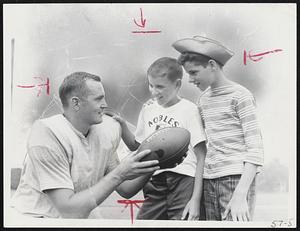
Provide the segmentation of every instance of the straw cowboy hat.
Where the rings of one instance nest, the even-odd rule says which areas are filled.
[[[235,54],[230,50],[217,41],[213,40],[212,39],[200,36],[195,36],[192,38],[187,38],[179,40],[172,44],[172,45],[175,49],[181,53],[188,52],[196,53],[204,55],[209,57],[217,61],[223,65]]]

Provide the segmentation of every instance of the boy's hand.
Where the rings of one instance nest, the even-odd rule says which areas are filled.
[[[117,115],[113,115],[112,118],[119,122],[122,127],[124,124],[126,124],[126,122],[121,116]]]
[[[256,174],[257,169],[257,165],[247,162],[245,162],[244,166],[244,170],[239,182],[234,191],[231,199],[226,208],[224,215],[222,218],[228,220],[227,216],[229,212],[231,212],[232,220],[235,221],[250,221],[251,217],[250,216],[247,200],[247,196],[250,186],[254,179]]]
[[[111,117],[120,123],[120,125],[126,124],[126,121],[121,117],[119,113],[110,108],[105,108],[104,110],[104,114],[105,114]]]
[[[234,193],[230,201],[227,206],[223,216],[222,215],[222,220],[226,220],[226,216],[227,217],[229,212],[231,212],[232,220],[235,221],[248,221],[250,220],[250,216],[248,208],[248,204],[247,201],[246,196],[240,195]]]
[[[126,120],[122,118],[120,114],[116,112],[109,108],[105,108],[104,113],[105,114],[111,117],[120,124],[121,130],[121,136],[124,142],[128,148],[132,151],[134,151],[138,149],[139,143],[135,140],[135,136],[128,127],[127,124]]]
[[[185,220],[186,216],[188,215],[187,221],[188,220],[199,220],[200,216],[200,208],[199,203],[195,203],[195,200],[194,202],[192,198],[187,204],[184,209],[181,220]]]

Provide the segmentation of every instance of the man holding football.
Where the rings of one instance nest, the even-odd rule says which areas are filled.
[[[139,153],[132,152],[120,162],[116,153],[120,141],[121,131],[119,123],[102,113],[107,106],[104,89],[100,77],[84,72],[75,72],[65,78],[59,89],[59,94],[63,105],[64,113],[36,121],[32,128],[27,147],[27,154],[22,172],[20,183],[12,199],[14,208],[22,214],[34,217],[59,218],[85,218],[115,190],[122,196],[127,198],[132,196],[132,192],[136,192],[140,187],[139,176],[150,176],[155,171],[159,169],[157,160],[140,162],[138,161],[150,153],[149,149]]]

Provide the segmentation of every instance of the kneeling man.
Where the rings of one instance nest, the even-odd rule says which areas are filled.
[[[94,209],[101,203],[115,190],[122,196],[128,198],[134,195],[151,176],[153,172],[159,169],[157,160],[141,162],[138,161],[151,152],[147,150],[139,153],[132,152],[120,162],[116,152],[121,136],[121,129],[118,122],[103,114],[103,109],[107,107],[104,89],[100,77],[84,72],[75,72],[65,78],[59,89],[59,94],[65,113],[36,121],[32,128],[27,147],[27,153],[22,172],[20,183],[12,199],[13,207],[22,214],[36,217],[59,218],[87,218]]]

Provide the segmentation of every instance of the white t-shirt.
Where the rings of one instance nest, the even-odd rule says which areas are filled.
[[[161,106],[154,100],[150,98],[143,106],[139,115],[137,127],[135,134],[135,138],[137,142],[141,143],[150,135],[155,131],[162,128],[167,127],[181,127],[186,129],[191,133],[191,138],[187,157],[184,160],[181,164],[174,168],[159,170],[154,173],[154,176],[164,171],[170,171],[194,177],[195,175],[197,159],[192,148],[199,143],[206,140],[205,133],[202,124],[200,115],[197,106],[189,100],[182,99],[177,103],[169,107],[165,108]]]
[[[120,140],[121,130],[119,123],[107,116],[103,116],[103,123],[91,126],[87,137],[77,130],[62,114],[36,121],[33,126],[31,132],[28,142],[27,156],[19,185],[12,199],[12,206],[22,214],[36,217],[59,218],[60,214],[44,191],[48,189],[63,188],[67,188],[72,190],[76,193],[86,189],[94,185],[104,176],[115,168],[119,164],[119,160],[116,151]],[[96,214],[97,207],[91,213]]]

